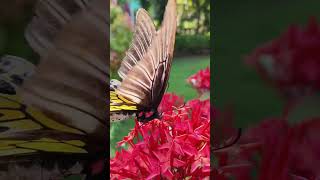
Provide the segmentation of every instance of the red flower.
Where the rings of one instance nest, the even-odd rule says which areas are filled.
[[[183,107],[174,109],[172,107],[174,100],[182,100],[174,95],[165,95],[163,101],[166,102],[161,102],[160,109],[165,109],[170,111],[164,112],[161,120],[156,119],[144,124],[139,124],[136,120],[136,125],[129,135],[119,144],[128,143],[130,147],[126,150],[122,149],[121,151],[117,152],[114,158],[110,160],[110,175],[111,179],[123,179],[127,178],[134,179],[172,179],[195,178],[208,179],[210,174],[210,121],[209,100],[203,101],[194,100],[189,102]]]
[[[161,112],[169,112],[182,106],[183,106],[184,102],[184,100],[183,98],[171,93],[165,93],[163,97],[161,102],[158,108],[158,111]]]
[[[191,76],[187,79],[188,84],[189,83],[201,94],[205,92],[210,91],[210,70],[208,66],[206,69],[201,70],[195,74]]]
[[[318,163],[320,158],[319,152],[320,148],[319,138],[320,118],[304,120],[301,124],[289,125],[284,119],[267,119],[255,127],[248,129],[244,135],[241,138],[238,144],[226,149],[224,149],[213,152],[214,156],[218,159],[219,165],[216,169],[216,179],[221,179],[229,177],[237,177],[237,179],[250,179],[251,173],[256,172],[258,180],[268,180],[277,179],[281,180],[294,179],[316,179],[320,178],[320,164]]]
[[[314,17],[310,19],[309,23],[305,29],[293,25],[280,37],[256,49],[246,60],[248,64],[256,68],[262,77],[269,81],[282,92],[280,93],[288,97],[294,97],[308,94],[320,90],[320,28]]]

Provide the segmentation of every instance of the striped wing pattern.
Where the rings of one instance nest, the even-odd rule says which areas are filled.
[[[152,40],[149,48],[146,53],[127,74],[125,80],[124,78],[120,86],[115,92],[120,95],[146,109],[146,110],[154,108],[157,108],[166,89],[171,67],[173,53],[175,40],[176,26],[176,4],[175,0],[169,0],[165,10],[164,19],[160,28],[156,33]]]
[[[110,91],[110,114],[111,112],[110,118],[111,122],[124,120],[129,118],[133,116],[134,114],[138,109],[137,105],[129,100],[128,100],[122,96],[114,92],[116,91]]]
[[[40,63],[35,69],[31,64],[28,72],[22,72],[18,65],[26,61],[18,57],[8,56],[1,58],[1,74],[0,79],[7,84],[11,85],[12,93],[18,92],[18,96],[1,93],[0,100],[0,149],[5,151],[0,151],[0,156],[7,156],[10,151],[14,154],[24,154],[30,152],[46,151],[71,152],[73,148],[73,152],[87,152],[83,144],[103,144],[107,126],[106,120],[108,116],[105,101],[109,75],[107,62],[108,38],[108,21],[106,10],[109,4],[102,0],[93,0],[89,2],[81,0],[72,0],[68,1],[60,0],[41,0],[36,7],[36,15],[26,30],[26,37],[33,49],[41,55]],[[10,76],[17,76],[24,81],[23,85],[11,83]],[[48,145],[45,139],[53,140],[50,145],[54,144],[58,147],[64,147],[59,150],[53,146]],[[72,147],[70,142],[80,141],[81,147]],[[50,45],[40,52],[37,48],[43,45]],[[8,62],[15,62],[16,67],[8,66]],[[40,38],[44,40],[41,45],[35,38]],[[29,150],[21,149],[22,146],[29,147]],[[12,150],[19,147],[21,151]],[[8,86],[1,88],[7,91]],[[19,142],[19,146],[11,142]],[[30,146],[31,141],[34,146]]]
[[[139,9],[136,15],[136,19],[134,35],[132,42],[129,48],[126,53],[119,70],[118,71],[119,76],[123,79],[125,79],[127,74],[138,62],[138,61],[142,60],[144,56],[147,52],[149,48],[156,33],[156,30],[152,20],[148,13],[143,9]]]
[[[71,168],[76,167],[76,172],[81,173],[88,157],[106,147],[107,120],[107,115],[106,92],[109,83],[108,52],[108,23],[108,1],[100,0],[39,0],[35,10],[36,15],[26,29],[25,36],[31,46],[40,56],[40,62],[31,76],[25,79],[22,86],[14,86],[14,94],[17,90],[17,95],[0,94],[0,179],[62,179],[60,175],[67,169],[59,167],[59,163],[64,165],[66,160],[70,160]],[[47,168],[43,163],[48,161],[51,168]],[[10,78],[3,81],[9,82]],[[10,73],[17,71],[12,69]],[[37,158],[41,163],[37,164]]]
[[[89,3],[87,8],[73,16],[71,21],[66,25],[62,29],[56,36],[54,42],[54,47],[49,50],[46,56],[43,57],[33,76],[26,80],[24,84],[18,93],[22,98],[24,104],[40,109],[45,114],[59,122],[82,130],[87,134],[89,138],[102,141],[106,134],[107,125],[106,120],[108,116],[106,109],[106,91],[109,81],[109,75],[107,61],[108,56],[107,52],[108,48],[108,24],[105,11],[108,6],[106,1],[101,0],[94,0]]]
[[[122,96],[115,93],[115,91],[110,91],[110,111],[113,112],[125,110],[131,111],[135,111],[138,110],[136,105],[135,103],[128,100]]]
[[[88,5],[87,0],[40,0],[37,4],[35,8],[35,16],[32,20],[28,25],[26,29],[25,34],[26,39],[32,48],[41,56],[46,55],[47,51],[52,48],[54,44],[53,42],[57,35],[65,25],[69,23],[73,16],[80,11],[86,9]]]
[[[6,55],[1,58],[0,63],[0,81],[8,84],[9,85],[0,87],[0,157],[8,157],[14,155],[24,155],[36,153],[40,151],[45,152],[81,153],[85,153],[88,151],[83,147],[87,144],[78,138],[86,134],[82,131],[55,121],[47,117],[42,113],[34,108],[23,105],[19,97],[14,94],[16,94],[16,90],[21,84],[26,79],[34,72],[35,67],[29,62],[22,58],[14,56]]]
[[[47,117],[40,112],[30,107],[27,107],[20,103],[20,101],[18,97],[14,95],[7,95],[1,94],[0,97],[0,157],[3,157],[15,155],[20,155],[33,154],[41,151],[46,152],[80,153],[87,153],[85,148],[86,143],[78,138],[86,134],[82,131],[70,126],[65,125]]]

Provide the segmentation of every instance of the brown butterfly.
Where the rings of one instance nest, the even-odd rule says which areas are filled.
[[[67,174],[74,172],[64,172],[71,167],[80,173],[86,161],[100,153],[104,155],[108,146],[106,138],[108,128],[107,89],[109,85],[109,69],[108,65],[109,51],[109,30],[108,26],[109,4],[104,0],[40,0],[35,8],[35,16],[27,28],[25,36],[29,44],[40,56],[40,61],[31,76],[26,78],[22,86],[17,89],[17,95],[0,94],[0,179],[13,179],[18,177],[28,179],[48,179],[52,178],[59,179],[52,173]],[[56,161],[63,161],[54,165],[50,165],[48,169],[44,169],[43,161]],[[8,168],[9,174],[2,174],[2,167]],[[69,164],[68,168],[60,168],[64,164]],[[42,162],[37,164],[38,160]]]
[[[137,12],[135,28],[133,40],[123,60],[120,68],[118,72],[119,76],[122,78],[122,82],[115,85],[111,82],[111,86],[112,86],[110,94],[111,104],[110,103],[111,120],[116,121],[124,119],[128,117],[127,115],[137,114],[138,120],[143,122],[151,120],[159,116],[157,109],[161,101],[163,95],[168,85],[168,81],[172,62],[175,40],[177,21],[176,4],[176,0],[168,0],[168,1],[161,26],[157,32],[151,18],[145,10],[141,9]]]

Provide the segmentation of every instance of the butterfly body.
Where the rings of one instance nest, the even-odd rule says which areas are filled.
[[[160,115],[158,111],[159,110],[153,110],[153,109],[149,111],[141,111],[141,112],[137,114],[137,120],[140,122],[145,123],[150,121],[154,119],[160,119]]]

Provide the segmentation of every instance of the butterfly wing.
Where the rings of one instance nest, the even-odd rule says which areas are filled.
[[[110,110],[111,116],[110,114],[110,119],[112,122],[117,121],[119,121],[127,119],[133,116],[136,111],[138,110],[138,106],[135,103],[128,100],[122,96],[117,94],[115,91],[110,91]]]
[[[0,179],[17,179],[17,178],[38,180],[47,179],[60,179],[67,177],[73,174],[79,177],[83,176],[83,171],[84,165],[87,161],[91,145],[83,132],[49,118],[39,111],[30,107],[27,107],[20,102],[19,98],[15,95],[10,95],[0,94]]]
[[[48,50],[54,46],[54,40],[64,26],[71,22],[73,16],[79,12],[86,9],[89,4],[87,0],[67,0],[69,1],[61,0],[42,0],[37,3],[35,10],[35,16],[32,20],[28,25],[25,32],[25,37],[31,47],[41,56],[46,55]]]
[[[136,15],[136,20],[134,34],[133,39],[129,48],[127,51],[125,56],[118,71],[119,76],[123,79],[125,79],[127,75],[127,74],[138,62],[138,61],[142,60],[144,56],[147,52],[149,48],[156,33],[156,30],[152,20],[148,13],[143,9],[139,9]]]
[[[116,93],[137,104],[146,108],[156,108],[159,104],[167,86],[171,66],[174,47],[175,40],[176,26],[176,4],[175,0],[169,0],[165,10],[164,19],[160,28],[155,35],[148,50],[141,60],[137,62],[135,66],[127,73],[126,78],[122,82],[120,86],[116,91]]]
[[[108,116],[106,104],[106,90],[108,86],[109,76],[107,61],[108,39],[108,24],[105,11],[108,6],[106,1],[96,0],[90,3],[87,8],[74,15],[71,21],[57,34],[54,41],[54,45],[42,59],[36,70],[35,74],[27,80],[19,91],[19,95],[23,98],[23,102],[29,106],[33,106],[51,118],[62,124],[64,124],[73,128],[82,130],[91,141],[99,141],[104,142],[103,138],[106,137],[106,132],[107,125],[106,120]]]
[[[108,30],[107,14],[108,3],[102,0],[84,1],[72,0],[68,1],[60,0],[47,1],[43,0],[39,3],[54,4],[54,6],[42,9],[36,18],[42,19],[38,24],[33,21],[33,25],[29,25],[26,35],[30,45],[41,55],[41,61],[34,74],[23,85],[18,91],[19,96],[13,95],[0,95],[0,179],[22,178],[27,179],[50,179],[60,177],[62,170],[70,169],[58,167],[60,159],[63,165],[72,157],[77,162],[88,158],[89,154],[107,146],[105,140],[107,111],[105,101],[109,75],[107,66],[108,50]],[[62,12],[72,13],[71,19],[57,25],[55,18]],[[71,12],[67,3],[86,3],[78,12]],[[44,161],[48,161],[51,168],[47,169]],[[83,164],[79,164],[78,173],[83,169]],[[42,163],[37,164],[37,160]]]
[[[125,57],[123,59],[119,70],[118,71],[119,76],[123,79],[125,79],[128,73],[139,61],[143,59],[144,56],[147,52],[149,48],[156,33],[156,30],[152,20],[148,13],[143,9],[139,9],[136,15],[136,19],[135,28],[133,39],[129,48],[126,53]],[[119,121],[130,118],[137,110],[139,108],[132,102],[123,97],[116,94],[115,91],[121,84],[118,80],[111,80],[110,85],[110,114],[111,112],[110,119],[112,122]]]
[[[70,134],[80,136],[85,134],[79,130],[78,130],[59,123],[47,117],[40,112],[30,107],[28,107],[22,104],[19,97],[15,95],[17,87],[21,85],[25,79],[29,77],[33,72],[35,67],[27,61],[19,57],[11,56],[8,55],[1,58],[0,65],[0,80],[9,85],[8,87],[2,87],[0,95],[0,157],[35,153],[39,151],[50,152],[77,153],[81,153],[88,152],[84,149],[85,143],[78,138],[80,137],[75,138]],[[13,92],[6,93],[10,88]]]

